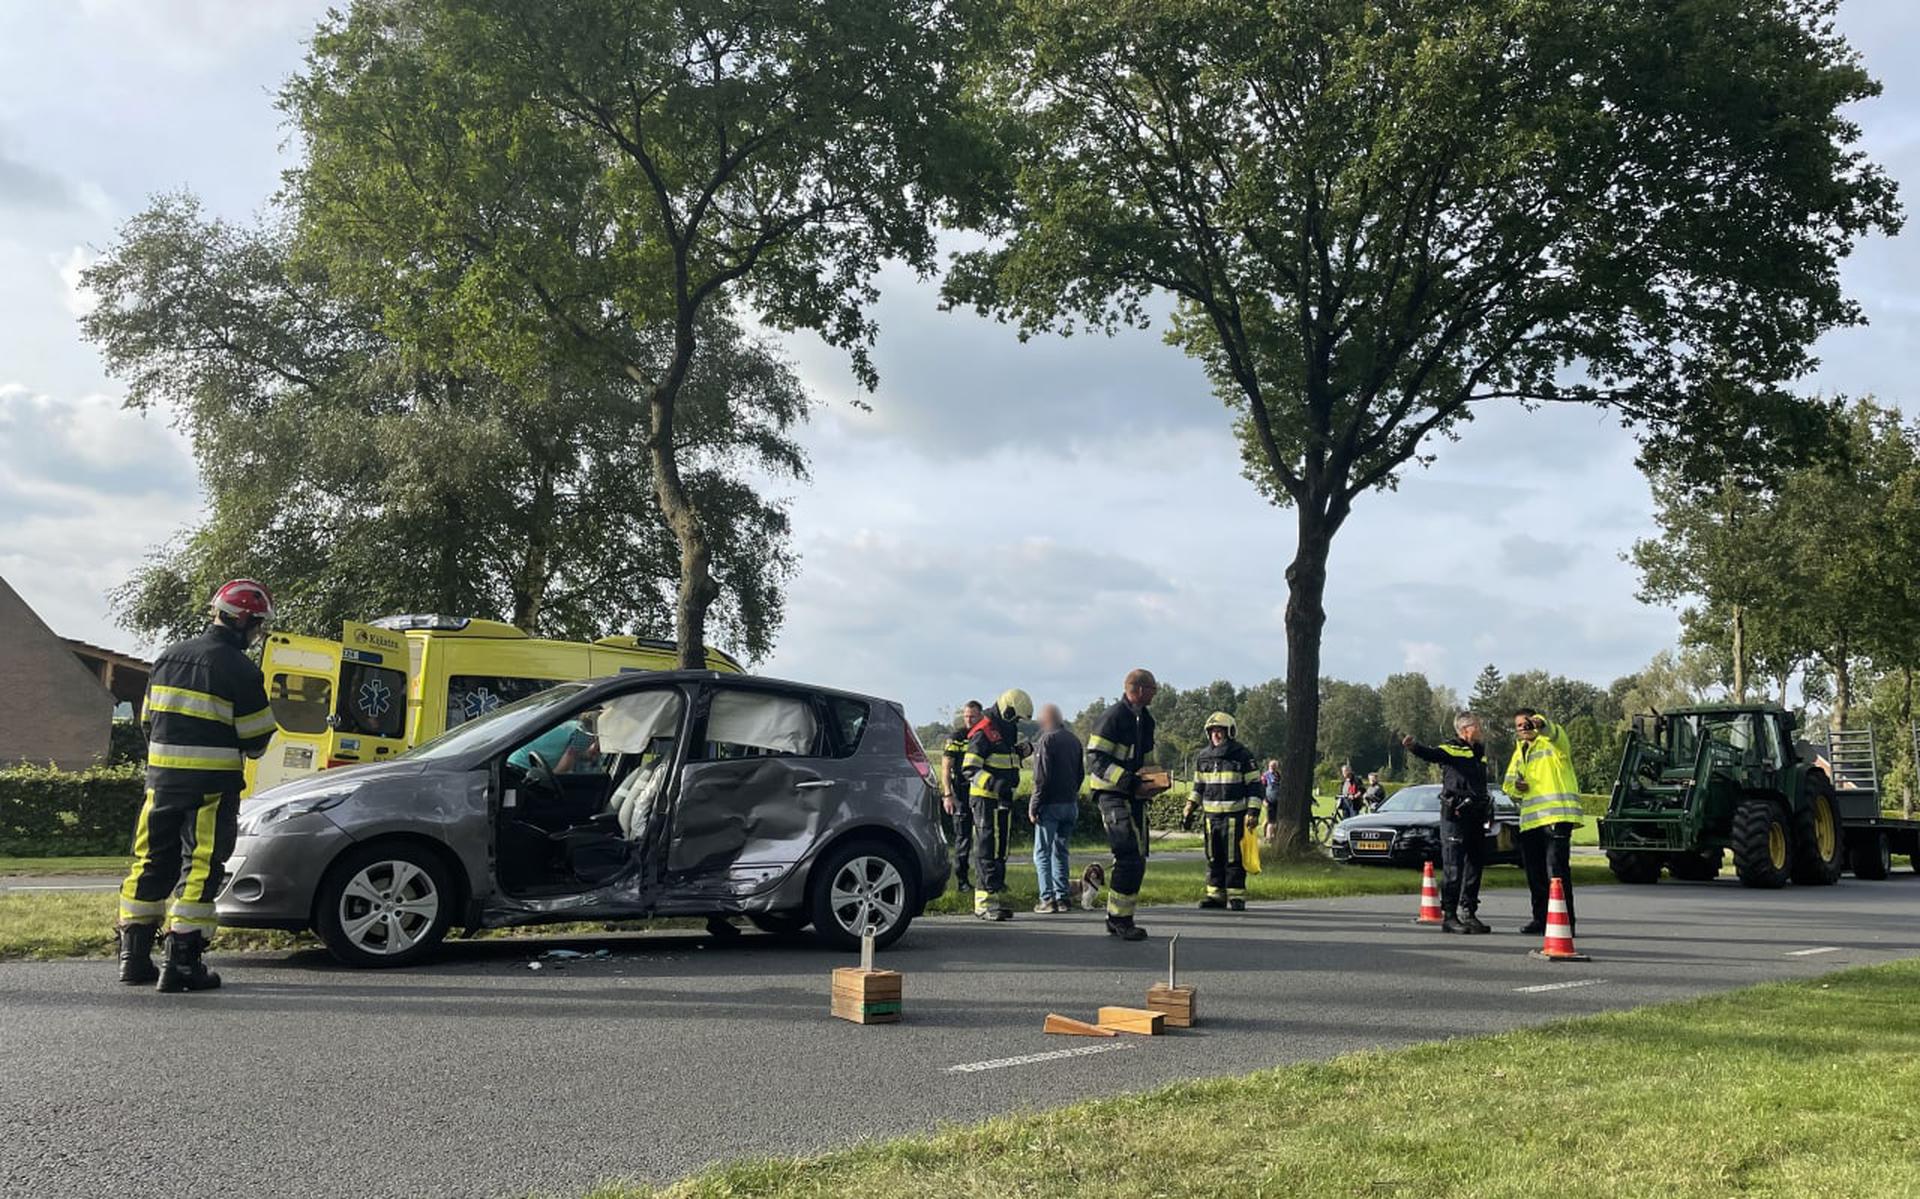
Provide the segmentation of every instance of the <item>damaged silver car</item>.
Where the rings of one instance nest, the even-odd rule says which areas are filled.
[[[227,926],[315,930],[338,960],[357,966],[399,966],[422,960],[453,927],[477,929],[583,920],[743,916],[765,930],[792,934],[810,926],[829,947],[854,949],[865,930],[890,945],[948,884],[948,850],[928,762],[898,704],[872,697],[761,678],[690,671],[634,674],[557,686],[466,723],[394,761],[336,770],[267,792],[244,805],[218,918]]]

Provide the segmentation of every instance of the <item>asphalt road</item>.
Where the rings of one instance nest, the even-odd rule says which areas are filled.
[[[171,998],[115,986],[107,962],[0,964],[0,1193],[15,1197],[145,1194],[158,1182],[205,1199],[220,1195],[491,1196],[579,1192],[603,1177],[674,1178],[730,1156],[807,1151],[1184,1079],[1523,1025],[1920,954],[1920,878],[1904,870],[1890,881],[1762,893],[1727,883],[1584,889],[1578,897],[1585,964],[1550,964],[1526,956],[1523,892],[1490,892],[1481,912],[1501,934],[1465,939],[1410,925],[1411,897],[1384,897],[1265,905],[1243,914],[1157,909],[1146,915],[1155,939],[1128,946],[1100,933],[1097,914],[1020,918],[1005,927],[952,918],[923,921],[882,961],[905,974],[906,1023],[862,1028],[828,1017],[829,970],[848,960],[757,934],[726,944],[674,934],[580,942],[462,942],[441,963],[401,973],[345,972],[317,953],[213,956],[229,985],[219,993]],[[1100,1004],[1137,1004],[1164,969],[1167,932],[1181,933],[1183,979],[1198,985],[1202,1027],[1156,1039],[1082,1040],[1041,1034],[1048,1010],[1090,1019]],[[611,947],[613,957],[528,970],[532,955],[562,944]],[[1042,1061],[1017,1060],[1067,1049],[1082,1055]]]

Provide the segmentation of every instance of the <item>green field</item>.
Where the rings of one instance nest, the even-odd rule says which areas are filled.
[[[1907,1196],[1920,1191],[1920,988],[1920,960],[1759,987],[1717,997],[1553,1024],[1533,1030],[1367,1054],[1112,1098],[804,1159],[744,1160],[661,1189],[613,1184],[594,1190],[593,1199],[873,1196],[1099,1196],[1103,1199],[1209,1199],[1214,1196],[1405,1196],[1411,1199],[1718,1199],[1722,1196]]]
[[[124,874],[129,868],[131,859],[125,855],[106,856],[34,857],[0,857],[0,877],[100,874]]]

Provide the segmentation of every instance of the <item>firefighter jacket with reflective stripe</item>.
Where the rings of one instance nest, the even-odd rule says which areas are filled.
[[[963,764],[969,780],[969,796],[1012,802],[1020,779],[1019,757],[1016,747],[1017,729],[1000,718],[997,713],[989,712],[970,730]]]
[[[1521,832],[1556,824],[1583,825],[1584,810],[1579,794],[1577,776],[1571,764],[1568,738],[1562,727],[1550,722],[1530,741],[1517,742],[1505,776],[1507,793],[1519,803]],[[1518,785],[1522,779],[1525,783],[1524,791]]]
[[[1228,814],[1250,810],[1257,806],[1262,791],[1261,774],[1250,751],[1229,737],[1221,746],[1206,745],[1195,758],[1193,796],[1205,813]]]
[[[1097,720],[1087,741],[1086,754],[1087,774],[1091,789],[1096,793],[1116,793],[1132,797],[1136,774],[1153,748],[1155,723],[1151,713],[1143,708],[1138,712],[1123,700],[1109,707]]]
[[[1409,753],[1442,767],[1442,815],[1447,819],[1465,821],[1484,820],[1491,816],[1492,808],[1488,792],[1484,746],[1479,743],[1469,743],[1456,736],[1431,747],[1416,743],[1409,747]]]
[[[243,758],[263,753],[276,727],[258,666],[245,655],[242,634],[215,624],[199,637],[165,648],[152,667],[144,704],[143,723],[147,737],[147,787],[151,789],[185,790],[204,794],[239,790],[243,785]]]
[[[942,784],[943,794],[956,799],[963,799],[967,796],[964,770],[964,761],[968,745],[968,733],[963,724],[957,722],[943,749],[943,761]]]

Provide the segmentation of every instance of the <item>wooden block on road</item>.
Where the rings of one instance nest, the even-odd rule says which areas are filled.
[[[902,1010],[903,982],[900,972],[846,967],[833,970],[831,1008],[832,1015],[855,1023],[870,1024],[899,1022]]]
[[[1098,1022],[1100,1027],[1122,1032],[1153,1036],[1164,1034],[1166,1016],[1160,1011],[1112,1006],[1104,1006],[1099,1009]]]
[[[1147,1009],[1163,1013],[1167,1027],[1178,1028],[1190,1028],[1197,1022],[1197,988],[1184,985],[1170,987],[1162,982],[1149,987],[1146,1005]]]
[[[1118,1036],[1117,1031],[1049,1012],[1046,1017],[1043,1031],[1048,1034],[1102,1037]]]

